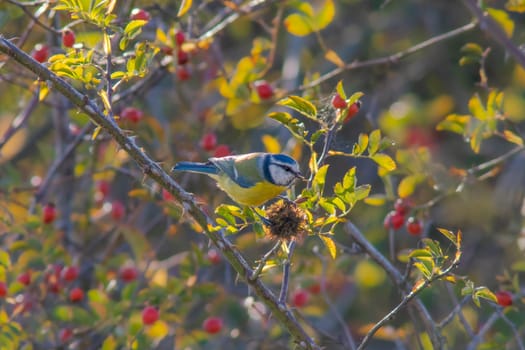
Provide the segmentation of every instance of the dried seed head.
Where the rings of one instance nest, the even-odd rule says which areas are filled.
[[[306,218],[306,213],[293,202],[286,200],[279,200],[266,209],[266,216],[268,223],[265,227],[266,234],[272,239],[277,239],[285,241],[297,240],[301,241],[307,231]]]

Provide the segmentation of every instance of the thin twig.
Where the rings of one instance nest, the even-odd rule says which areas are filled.
[[[223,230],[212,231],[208,228],[212,226],[212,220],[198,205],[194,200],[192,195],[186,192],[174,179],[146,154],[144,150],[137,145],[132,138],[127,136],[118,126],[114,120],[105,116],[96,103],[80,92],[64,80],[36,61],[9,41],[0,34],[0,51],[10,56],[17,62],[33,72],[41,79],[50,83],[52,87],[65,96],[73,104],[80,109],[97,125],[104,129],[137,164],[145,174],[174,196],[175,200],[179,202],[185,210],[200,226],[204,233],[222,253],[239,275],[251,288],[269,309],[273,316],[287,331],[291,336],[296,344],[306,349],[321,349],[299,323],[288,306],[278,300],[270,289],[259,279],[253,280],[248,279],[252,274],[252,269],[244,257],[227,238]]]
[[[517,47],[507,35],[500,25],[495,22],[491,17],[478,6],[478,0],[463,0],[464,4],[476,18],[479,24],[480,29],[484,31],[503,47],[524,69],[525,67],[525,53],[518,47]]]
[[[281,241],[278,241],[261,259],[258,265],[250,277],[251,280],[258,278],[263,269],[266,264],[267,260],[281,247],[282,243]]]
[[[283,275],[280,293],[279,296],[279,303],[284,304],[286,300],[288,290],[289,280],[290,273],[291,261],[295,248],[296,243],[297,242],[293,241],[289,243],[288,249],[289,253],[283,267]]]
[[[364,251],[378,264],[386,271],[388,275],[396,285],[401,287],[402,290],[406,290],[402,274],[393,266],[387,258],[382,254],[365,238],[363,234],[354,224],[349,221],[348,220],[345,226],[345,230],[355,242]],[[425,306],[419,298],[415,297],[414,300],[414,306],[424,323],[427,332],[434,347],[437,349],[441,348],[442,342],[439,332],[435,323]]]
[[[39,84],[32,97],[28,102],[24,110],[19,113],[13,120],[11,124],[2,137],[0,137],[0,151],[7,142],[8,142],[11,137],[26,124],[29,118],[37,106],[39,101],[40,88]]]
[[[354,61],[345,65],[345,66],[337,68],[306,84],[299,87],[298,89],[302,91],[316,86],[346,71],[347,71],[380,65],[386,65],[396,63],[400,60],[423,49],[459,35],[476,28],[476,24],[474,21],[453,30],[431,38],[402,51],[386,56],[363,61]]]
[[[491,329],[493,325],[500,317],[499,313],[495,312],[483,323],[483,324],[479,331],[478,332],[471,340],[466,349],[467,350],[476,350],[478,346],[483,340],[486,333]]]

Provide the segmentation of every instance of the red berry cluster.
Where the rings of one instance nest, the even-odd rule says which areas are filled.
[[[213,152],[213,157],[222,157],[227,156],[231,154],[230,148],[226,145],[222,144],[218,144],[218,140],[216,134],[212,132],[207,132],[209,133],[204,134],[199,142],[199,146],[205,151],[209,152]]]
[[[347,109],[345,118],[344,119],[344,123],[348,122],[351,119],[359,112],[361,105],[361,101],[358,100],[350,105],[349,104],[345,99],[338,94],[335,94],[332,98],[331,103],[333,107],[337,110],[342,110]]]
[[[497,303],[501,306],[508,307],[506,306],[511,306],[513,303],[513,297],[511,293],[507,291],[500,291],[496,293],[495,294],[497,299]]]
[[[293,306],[298,308],[303,307],[307,304],[310,298],[310,296],[307,290],[301,289],[299,289],[293,293],[291,299],[292,297],[292,304]]]
[[[253,83],[254,88],[255,88],[258,95],[261,100],[266,100],[271,99],[274,95],[274,91],[272,86],[265,80],[258,80]]]
[[[407,232],[412,235],[417,236],[421,235],[423,228],[423,224],[421,220],[415,217],[411,216],[406,219],[406,215],[410,212],[410,204],[405,200],[401,199],[397,199],[394,205],[394,210],[390,211],[387,215],[384,220],[384,225],[386,229],[391,229],[398,230],[405,224]]]
[[[131,122],[132,124],[136,124],[140,122],[143,118],[144,117],[144,113],[141,109],[133,107],[127,107],[122,110],[122,111],[120,115],[121,120]]]
[[[140,8],[135,8],[131,11],[130,18],[132,20],[140,20],[149,21],[151,17],[148,11],[145,10]]]

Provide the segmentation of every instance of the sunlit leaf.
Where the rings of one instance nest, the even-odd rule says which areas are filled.
[[[345,65],[345,63],[336,52],[332,50],[327,50],[329,51],[325,52],[325,59],[333,63],[338,67],[343,68]]]
[[[329,252],[330,256],[334,259],[336,258],[337,252],[336,246],[332,238],[326,235],[325,235],[322,234],[317,236],[322,240]]]
[[[182,0],[179,10],[177,14],[177,17],[181,17],[187,13],[190,9],[192,5],[192,0]]]
[[[472,115],[473,116],[479,120],[486,120],[487,118],[487,114],[484,107],[483,108],[482,102],[478,94],[474,94],[469,100],[468,105],[470,111]]]
[[[161,320],[157,320],[156,322],[147,328],[146,333],[149,337],[158,339],[163,338],[169,333],[169,327],[167,323]]]
[[[436,130],[441,131],[448,131],[460,134],[464,134],[465,133],[471,117],[468,115],[450,114],[442,121],[436,126]]]
[[[503,133],[504,138],[508,141],[512,143],[514,143],[518,145],[523,146],[524,143],[522,138],[520,136],[509,130],[504,130]]]
[[[327,27],[332,21],[335,15],[335,8],[333,0],[326,0],[320,7],[320,11],[313,16],[314,26],[315,31],[319,31]]]
[[[293,95],[279,101],[278,102],[279,106],[280,105],[286,106],[293,109],[297,111],[306,117],[313,120],[317,120],[317,109],[312,103],[305,99],[301,97]]]
[[[313,31],[313,24],[311,19],[301,14],[293,13],[286,17],[284,24],[289,33],[296,36],[305,36],[311,34]]]
[[[397,166],[396,165],[395,161],[389,156],[385,154],[381,153],[376,153],[378,154],[375,154],[371,157],[373,161],[386,170],[391,171],[395,170]]]
[[[325,165],[321,166],[315,175],[313,180],[312,183],[312,187],[316,193],[322,195],[324,188],[326,176],[329,165],[325,164]]]
[[[400,182],[398,186],[398,196],[401,198],[406,198],[413,194],[414,191],[418,184],[422,182],[425,178],[425,175],[421,174],[412,174],[414,175],[409,175],[404,177]]]
[[[442,228],[437,228],[438,231],[442,234],[449,240],[453,243],[456,244],[456,237],[452,231]]]
[[[387,200],[386,196],[383,194],[373,194],[364,199],[364,203],[365,203],[372,206],[381,206],[385,204]]]
[[[368,153],[371,156],[375,155],[379,149],[381,142],[381,131],[378,129],[371,131],[369,138]]]
[[[477,298],[482,298],[496,303],[497,302],[497,298],[495,294],[492,292],[486,287],[477,287],[475,291],[473,296],[474,296]]]
[[[289,113],[283,112],[273,112],[268,115],[268,117],[275,120],[279,122],[289,129],[292,134],[296,137],[300,139],[304,139],[305,133],[305,128],[304,124],[297,119],[292,117]]]
[[[114,336],[111,334],[106,338],[102,344],[101,349],[102,350],[113,350],[117,349],[117,345],[118,345],[117,341],[116,341]]]

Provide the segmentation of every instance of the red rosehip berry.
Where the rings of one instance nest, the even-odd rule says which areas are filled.
[[[189,54],[181,50],[178,50],[177,55],[177,61],[179,65],[183,65],[187,63],[188,63],[189,59]]]
[[[73,46],[75,43],[75,35],[73,31],[69,29],[64,29],[66,30],[62,31],[62,43],[64,47],[69,47],[67,48],[73,47]]]
[[[204,134],[201,139],[199,144],[202,149],[206,151],[210,151],[214,150],[217,146],[217,137],[215,133],[211,132]]]
[[[406,228],[408,233],[415,236],[419,236],[422,232],[423,229],[423,225],[421,221],[414,217],[409,217],[407,220],[406,224]]]
[[[138,8],[134,8],[131,12],[130,19],[135,20],[142,20],[149,21],[151,17],[149,13],[146,10]]]
[[[29,271],[21,274],[17,277],[17,281],[26,286],[28,286],[31,282],[31,275]]]
[[[136,280],[137,276],[138,276],[138,272],[136,268],[132,266],[125,266],[121,268],[119,273],[120,277],[120,278],[123,282],[128,283],[133,281]]]
[[[115,221],[119,221],[124,218],[125,214],[125,209],[124,204],[123,204],[119,201],[113,201],[111,205],[111,216]]]
[[[78,278],[78,267],[74,266],[68,266],[64,268],[60,274],[61,274],[63,280],[67,282],[72,282]]]
[[[348,111],[344,121],[345,123],[347,122],[355,116],[359,111],[361,107],[361,101],[357,100],[359,101],[354,102],[348,109]]]
[[[73,332],[71,329],[67,328],[63,329],[61,329],[59,333],[59,338],[61,343],[66,343],[69,341],[70,341],[73,336]]]
[[[259,80],[254,83],[258,96],[263,100],[269,99],[273,96],[274,92],[272,87],[267,81],[263,80]]]
[[[396,212],[392,214],[390,221],[391,227],[395,230],[396,230],[400,229],[403,225],[405,220],[404,216]]]
[[[69,298],[71,302],[79,302],[83,300],[84,298],[84,292],[81,288],[77,287],[75,287],[70,291]]]
[[[104,198],[109,194],[111,187],[109,182],[107,181],[102,180],[97,182],[96,187],[97,192],[99,192],[102,198]]]
[[[151,306],[148,306],[143,309],[142,314],[142,320],[143,324],[148,325],[150,325],[156,322],[159,318],[159,312],[155,307]]]
[[[308,291],[300,289],[295,292],[292,296],[292,305],[296,307],[301,307],[305,306],[308,303],[309,297]]]
[[[162,48],[161,46],[161,51],[166,55],[172,55],[173,53],[173,48],[168,46],[163,46]]]
[[[331,102],[333,107],[337,109],[343,109],[347,107],[347,103],[339,94],[335,94],[332,98]]]
[[[177,76],[179,80],[184,81],[185,81],[191,78],[191,74],[189,70],[185,67],[181,66],[179,66],[176,71]]]
[[[510,292],[506,291],[500,291],[496,293],[495,294],[497,299],[497,303],[502,306],[507,307],[505,306],[510,306],[513,304],[512,295]]]
[[[48,58],[50,53],[49,48],[47,45],[43,44],[36,44],[31,54],[31,55],[37,62],[41,63],[46,62]]]
[[[3,298],[7,296],[7,286],[4,282],[0,282],[0,298]]]
[[[139,121],[143,119],[144,115],[143,111],[137,108],[131,107],[127,107],[122,110],[121,114],[121,118],[124,120],[128,120],[133,123],[138,123]]]
[[[396,200],[394,204],[394,209],[396,212],[397,213],[403,216],[407,214],[409,212],[410,208],[410,206],[407,200],[399,198],[399,199]]]
[[[174,196],[169,192],[165,189],[163,187],[162,192],[162,196],[163,200],[168,201],[170,201],[174,200]]]
[[[45,224],[49,224],[53,222],[56,218],[57,215],[55,206],[53,203],[49,203],[44,206],[42,216],[43,214],[43,221]]]
[[[186,40],[186,38],[184,32],[180,31],[178,31],[175,35],[175,41],[178,46],[181,46]]]
[[[218,317],[209,317],[203,321],[202,328],[209,334],[216,334],[220,332],[222,330],[223,326],[223,322],[222,318]]]
[[[207,254],[208,260],[213,264],[219,264],[221,260],[221,257],[219,253],[214,249],[210,249]]]
[[[79,275],[79,271],[78,267],[74,266],[70,266],[63,268],[63,270],[61,272],[61,276],[64,281],[69,282],[75,281],[78,277]]]
[[[227,156],[231,154],[231,152],[230,148],[226,145],[221,144],[216,147],[213,156],[216,157],[222,157]]]

